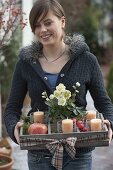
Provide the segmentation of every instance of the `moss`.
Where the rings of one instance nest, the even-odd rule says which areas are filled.
[[[0,166],[4,165],[8,163],[8,161],[0,158]]]

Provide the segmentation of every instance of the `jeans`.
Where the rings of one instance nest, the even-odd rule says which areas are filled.
[[[64,152],[63,161],[63,166],[62,170],[91,170],[92,166],[92,152],[87,152],[89,153],[82,153],[76,154],[75,158],[73,161],[66,152],[66,155]],[[45,153],[40,152],[42,153],[37,152],[37,154],[35,153],[31,153],[33,152],[28,151],[28,164],[29,170],[56,170],[51,164],[52,155],[48,153],[49,154]]]

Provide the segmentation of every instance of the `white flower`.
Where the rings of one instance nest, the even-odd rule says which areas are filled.
[[[43,93],[42,91],[42,95],[45,96],[47,94],[45,90]]]
[[[67,88],[61,83],[57,86],[56,87],[57,92],[58,91],[62,91],[62,92]]]
[[[65,90],[65,93],[64,91],[63,96],[66,98],[64,99],[69,99],[71,96],[71,92],[69,90]]]
[[[42,98],[46,98],[46,96],[42,96]]]
[[[46,101],[49,101],[49,98],[46,98]]]
[[[54,95],[52,93],[49,97],[50,99],[54,99]]]
[[[80,87],[80,83],[78,81],[76,84],[77,87]]]
[[[58,99],[61,95],[61,92],[56,90],[55,89],[53,96],[54,94],[54,97]]]
[[[76,90],[76,86],[73,85],[72,87]]]
[[[66,99],[63,97],[62,97],[58,99],[58,105],[65,106],[66,102]]]

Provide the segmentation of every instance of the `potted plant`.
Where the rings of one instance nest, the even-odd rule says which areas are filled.
[[[77,93],[79,93],[78,89],[80,85],[80,84],[78,81],[74,86],[73,84],[74,93],[72,93],[68,90],[66,88],[64,85],[65,84],[60,83],[58,86],[57,85],[55,90],[49,97],[46,91],[45,90],[42,94],[42,98],[46,99],[45,100],[45,104],[48,106],[49,110],[49,114],[48,112],[49,118],[49,119],[53,121],[60,120],[67,118],[73,118],[77,117],[77,119],[79,119],[83,118],[86,114],[86,112],[83,107],[77,107],[75,103],[76,101],[76,97]]]
[[[9,156],[4,155],[0,154],[0,170],[11,170],[12,168],[13,163],[14,163],[13,159]]]

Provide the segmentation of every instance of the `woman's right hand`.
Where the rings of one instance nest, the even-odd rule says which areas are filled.
[[[14,135],[16,139],[18,144],[20,144],[20,127],[24,126],[23,125],[23,123],[21,122],[17,122],[17,123],[14,130]]]

